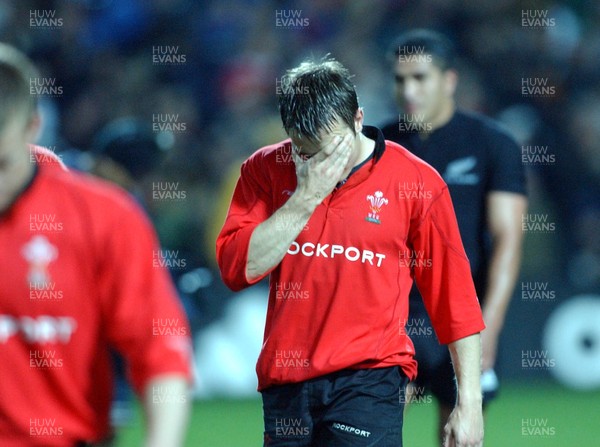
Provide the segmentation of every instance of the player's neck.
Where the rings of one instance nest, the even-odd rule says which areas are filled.
[[[357,166],[363,162],[368,158],[369,158],[375,147],[375,141],[367,137],[363,134],[359,133],[357,148],[357,155],[353,166]]]
[[[455,104],[454,100],[451,100],[441,108],[440,111],[431,121],[431,127],[428,129],[420,133],[419,135],[422,140],[427,139],[431,133],[445,126],[452,118],[456,110]]]

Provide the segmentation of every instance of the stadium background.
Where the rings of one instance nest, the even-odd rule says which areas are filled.
[[[585,303],[576,298],[600,291],[600,5],[597,1],[432,0],[286,1],[236,0],[3,0],[0,4],[0,40],[14,44],[33,58],[43,73],[31,92],[38,95],[45,125],[39,142],[57,153],[74,168],[88,170],[116,181],[131,191],[145,207],[156,225],[164,252],[195,332],[197,382],[189,445],[242,447],[261,444],[261,407],[255,391],[254,363],[260,344],[265,298],[264,284],[235,297],[220,282],[214,266],[214,239],[222,220],[240,161],[259,147],[284,138],[276,106],[276,92],[282,72],[308,56],[333,55],[352,71],[368,124],[380,125],[398,115],[391,95],[392,79],[384,54],[396,33],[411,27],[431,27],[447,33],[457,44],[460,55],[458,105],[499,118],[518,140],[527,167],[530,196],[529,222],[545,224],[527,226],[524,263],[503,335],[498,369],[505,383],[500,398],[490,407],[487,446],[597,446],[600,428],[590,420],[600,398],[600,320],[597,295]],[[406,444],[421,447],[433,446],[433,402],[416,403],[407,417]],[[139,413],[135,423],[123,429],[120,445],[135,445],[140,436]],[[551,315],[560,335],[557,348],[544,341]],[[560,319],[560,308],[578,302],[572,317]],[[583,329],[569,341],[563,334],[577,333],[578,324]]]

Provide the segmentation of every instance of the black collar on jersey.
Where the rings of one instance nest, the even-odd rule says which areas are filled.
[[[367,158],[359,164],[353,167],[347,177],[336,185],[336,188],[338,188],[345,184],[352,174],[356,172],[368,162],[372,160],[376,163],[381,157],[385,149],[385,141],[381,130],[373,126],[363,126],[362,133],[368,138],[375,140],[375,148]]]
[[[371,139],[375,141],[375,147],[372,156],[376,164],[379,160],[385,151],[385,141],[384,136],[381,130],[374,126],[370,126],[364,125],[362,132],[366,137]]]

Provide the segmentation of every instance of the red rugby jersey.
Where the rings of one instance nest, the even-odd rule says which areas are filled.
[[[302,381],[346,368],[371,368],[399,365],[411,379],[416,375],[413,345],[405,330],[408,314],[408,296],[414,277],[421,292],[440,342],[446,344],[482,330],[484,325],[467,258],[464,252],[447,186],[434,169],[399,145],[385,140],[378,129],[365,126],[365,134],[376,141],[375,157],[355,172],[344,185],[334,191],[319,205],[281,262],[270,273],[270,291],[263,347],[257,363],[259,390],[272,385]],[[254,228],[270,216],[285,203],[296,188],[295,168],[292,160],[290,139],[257,151],[242,165],[241,173],[224,226],[217,240],[217,257],[224,282],[232,289],[239,290],[260,280],[249,281],[245,274],[249,241]],[[291,225],[282,217],[279,225]]]
[[[37,163],[37,174],[12,206],[0,215],[0,360],[0,444],[4,447],[51,446],[72,446],[78,440],[97,440],[107,435],[112,391],[112,376],[108,352],[109,344],[120,351],[130,365],[130,376],[136,390],[141,393],[149,380],[162,374],[176,373],[190,378],[191,348],[189,327],[161,257],[154,231],[139,207],[124,191],[92,177],[63,170],[52,154],[33,148]]]

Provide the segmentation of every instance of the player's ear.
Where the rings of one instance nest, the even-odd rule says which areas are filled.
[[[362,131],[364,119],[364,113],[363,108],[359,107],[356,112],[354,119],[354,129],[356,133],[360,133]]]
[[[452,97],[455,93],[457,87],[458,79],[458,74],[456,70],[452,69],[447,69],[444,73],[444,90],[447,96]]]

